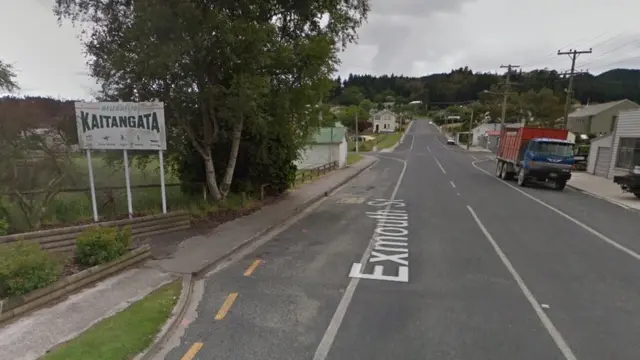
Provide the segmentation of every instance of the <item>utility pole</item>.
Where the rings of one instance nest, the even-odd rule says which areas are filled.
[[[355,117],[355,130],[356,136],[355,145],[356,153],[359,153],[359,137],[358,118],[358,112],[356,112]]]
[[[499,66],[502,68],[506,68],[507,70],[506,76],[505,87],[503,95],[503,100],[501,118],[501,127],[504,127],[505,123],[506,113],[507,101],[511,84],[510,79],[510,77],[512,69],[521,67],[518,65],[513,65],[509,64],[507,66],[503,65]]]
[[[471,106],[471,115],[468,127],[467,146],[466,144],[466,147],[468,151],[470,147],[470,144],[473,138],[472,134],[472,130],[474,115],[474,103],[472,103]]]
[[[573,89],[573,81],[575,73],[575,62],[579,55],[584,54],[591,54],[593,49],[590,49],[585,51],[571,50],[564,52],[558,50],[558,55],[569,55],[572,61],[571,69],[569,75],[569,83],[567,89],[566,99],[564,111],[564,124],[565,130],[568,126],[568,118]]]

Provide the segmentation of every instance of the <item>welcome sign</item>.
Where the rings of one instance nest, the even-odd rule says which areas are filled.
[[[160,102],[143,102],[139,103],[127,102],[97,102],[91,103],[75,102],[76,122],[80,149],[121,150],[166,150],[166,132],[164,112],[164,104]]]

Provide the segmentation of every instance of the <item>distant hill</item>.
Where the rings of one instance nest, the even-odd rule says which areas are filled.
[[[446,73],[429,75],[421,77],[412,77],[389,75],[378,76],[368,75],[351,75],[346,79],[337,78],[332,102],[345,105],[352,103],[359,97],[369,99],[375,102],[394,101],[403,103],[418,100],[429,104],[460,102],[476,100],[480,92],[491,88],[502,82],[504,78],[503,74],[487,73],[476,73],[466,67]],[[574,83],[574,97],[582,103],[590,102],[595,103],[626,99],[640,103],[640,69],[614,69],[596,76],[590,74],[576,75]],[[564,97],[564,90],[567,86],[568,81],[556,71],[547,69],[516,73],[512,77],[514,91],[525,92],[532,89],[537,91],[545,87],[551,89],[558,95]]]

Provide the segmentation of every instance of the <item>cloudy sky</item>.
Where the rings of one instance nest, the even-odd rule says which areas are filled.
[[[611,68],[640,68],[640,27],[636,21],[640,10],[640,1],[633,0],[372,0],[372,8],[368,22],[359,31],[359,44],[350,46],[341,57],[343,63],[339,71],[342,76],[354,73],[422,75],[446,71],[468,65],[473,71],[500,71],[500,65],[512,63],[526,69],[550,67],[559,70],[569,70],[570,58],[556,55],[558,50],[593,48],[593,54],[580,56],[577,69],[599,73]],[[77,31],[68,24],[60,28],[51,12],[51,0],[0,0],[0,59],[14,65],[23,94],[49,96],[72,99],[90,99],[97,86],[87,74],[82,48],[77,38]]]

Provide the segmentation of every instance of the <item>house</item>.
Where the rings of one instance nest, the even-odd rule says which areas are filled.
[[[373,129],[375,133],[382,132],[395,132],[398,126],[397,121],[397,116],[392,112],[386,109],[373,114]]]
[[[578,109],[569,114],[567,127],[569,131],[577,133],[598,134],[602,135],[612,133],[616,125],[616,120],[619,112],[625,110],[638,109],[640,106],[632,101],[626,99],[617,101],[585,106]]]
[[[472,135],[472,139],[471,144],[484,147],[483,142],[486,143],[484,140],[486,140],[486,133],[489,131],[500,131],[501,127],[501,123],[484,123],[477,126],[471,130]]]
[[[587,166],[587,171],[595,175],[605,177],[611,179],[616,175],[626,174],[631,169],[635,166],[640,165],[640,107],[632,110],[624,110],[615,115],[616,119],[614,130],[611,134],[592,139]]]
[[[333,127],[326,127],[320,128],[312,134],[307,146],[302,151],[299,158],[295,164],[299,169],[310,168],[315,168],[332,162],[337,161],[340,168],[346,166],[347,160],[347,154],[348,150],[346,128],[338,123]]]

